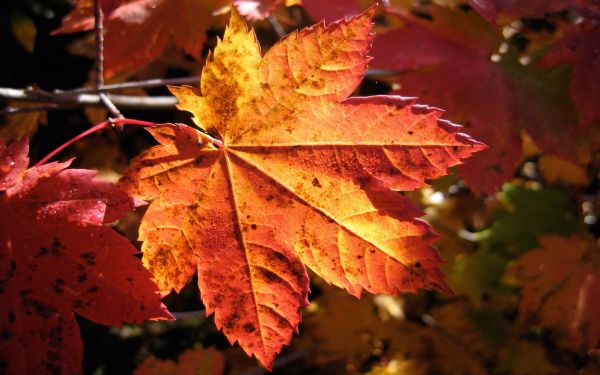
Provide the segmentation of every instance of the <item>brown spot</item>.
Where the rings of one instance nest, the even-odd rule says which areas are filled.
[[[251,323],[245,323],[243,327],[244,331],[248,333],[251,333],[256,330],[255,326]]]
[[[90,266],[92,266],[96,264],[95,259],[95,255],[91,252],[84,252],[86,253],[82,253],[80,257],[85,261],[85,263],[89,265]]]
[[[238,313],[234,313],[228,318],[227,319],[224,324],[224,327],[228,329],[232,329],[236,326],[237,322],[240,318],[240,316]]]
[[[322,188],[322,186],[319,180],[315,177],[312,181],[312,185],[319,188]]]
[[[96,293],[98,291],[98,287],[96,286],[94,286],[90,288],[85,292],[90,293]]]
[[[255,230],[257,229],[257,225],[253,223],[252,225],[251,223],[251,227],[254,231]]]
[[[0,332],[0,341],[8,341],[14,334],[10,331],[7,329],[2,329]]]
[[[62,287],[65,283],[65,281],[59,278],[55,280],[54,285],[54,289],[57,294],[61,294],[63,291]]]

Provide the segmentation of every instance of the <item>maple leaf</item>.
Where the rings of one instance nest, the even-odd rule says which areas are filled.
[[[378,1],[372,0],[330,0],[325,2],[318,0],[288,0],[284,3],[288,5],[300,4],[313,19],[320,20],[332,21],[347,17],[354,16],[362,12],[367,8]],[[240,14],[252,20],[258,20],[266,18],[281,5],[283,4],[285,0],[234,0],[233,3]]]
[[[503,250],[509,253],[520,253],[538,246],[537,237],[542,234],[549,233],[559,234],[563,236],[569,236],[577,230],[576,213],[573,209],[571,197],[563,191],[551,187],[547,187],[535,190],[526,188],[517,184],[506,183],[498,197],[504,204],[505,208],[494,213],[494,219],[490,227],[476,234],[482,245],[496,253]]]
[[[103,0],[101,3],[105,12],[104,26],[106,30],[105,36],[104,53],[105,73],[107,77],[124,70],[138,68],[159,57],[168,45],[171,39],[176,46],[197,59],[201,56],[202,47],[206,39],[206,31],[210,24],[215,0],[182,0],[178,1],[160,0]],[[53,33],[70,33],[93,29],[93,0],[76,0],[74,9],[63,21],[63,25]]]
[[[133,375],[222,375],[225,370],[225,359],[224,354],[212,348],[200,348],[185,351],[181,354],[176,362],[169,360],[161,360],[154,357],[147,357],[136,369]]]
[[[302,0],[302,6],[311,17],[316,20],[321,20],[332,21],[346,17],[354,16],[362,12],[367,8],[377,2],[373,0],[335,0],[324,2],[316,0]]]
[[[562,77],[556,74],[551,75],[523,67],[511,53],[506,53],[499,62],[492,61],[491,56],[496,53],[503,39],[496,29],[475,14],[432,6],[426,8],[431,20],[396,14],[406,25],[378,37],[373,45],[374,64],[376,68],[389,69],[405,72],[396,78],[403,94],[413,95],[446,109],[449,117],[467,126],[471,135],[491,145],[490,150],[474,157],[469,163],[459,167],[459,172],[473,190],[480,192],[492,192],[511,177],[519,159],[521,148],[520,132],[522,125],[536,143],[546,151],[570,159],[578,159],[580,146],[583,152],[586,136],[579,133],[574,111],[570,110],[568,97],[563,96],[561,88],[556,82]]]
[[[597,348],[600,343],[600,322],[598,318],[600,311],[600,260],[597,247],[591,243],[575,236],[568,238],[552,235],[539,237],[540,247],[525,254],[514,265],[512,271],[524,284],[522,289],[519,309],[522,316],[536,316],[542,326],[556,329],[558,334],[568,335],[573,350],[585,351]]]
[[[363,288],[374,293],[394,294],[424,288],[448,291],[438,266],[442,260],[429,243],[435,238],[428,224],[416,218],[423,213],[406,198],[392,190],[415,189],[446,173],[446,169],[485,147],[458,131],[460,127],[440,119],[441,110],[413,104],[415,99],[396,96],[348,97],[360,83],[370,58],[366,57],[372,38],[371,10],[351,20],[316,26],[288,35],[261,57],[259,43],[238,14],[234,11],[223,38],[208,58],[202,74],[201,93],[190,87],[171,87],[171,91],[179,98],[179,108],[191,112],[197,125],[222,141],[223,147],[202,146],[198,131],[180,124],[149,130],[161,145],[141,154],[127,174],[122,186],[137,196],[152,200],[140,228],[145,263],[164,292],[181,289],[195,271],[207,313],[215,313],[215,322],[233,344],[237,340],[247,353],[253,354],[269,368],[275,355],[289,340],[300,319],[299,308],[307,304],[309,285],[304,263],[326,280],[358,296]]]
[[[563,11],[570,8],[585,7],[591,0],[555,0],[551,1],[543,0],[469,0],[468,4],[485,18],[489,21],[495,21],[499,18],[508,20],[518,18],[544,18],[546,13],[554,13]]]
[[[580,26],[575,30],[570,31],[567,35],[556,43],[544,57],[540,64],[549,66],[568,63],[572,65],[571,71],[569,92],[578,111],[580,126],[585,127],[600,119],[600,107],[597,100],[600,95],[600,50],[597,45],[600,38],[600,27],[594,26],[593,21]]]
[[[121,325],[125,322],[140,322],[146,319],[164,319],[172,317],[161,303],[157,287],[150,279],[150,274],[133,255],[137,252],[128,240],[102,224],[115,221],[134,206],[134,200],[126,193],[105,182],[94,180],[95,171],[67,169],[69,163],[52,163],[28,169],[27,142],[22,140],[7,147],[0,141],[0,295],[3,301],[0,310],[0,368],[2,372],[23,374],[58,373],[81,373],[82,348],[74,313],[101,324]]]
[[[11,143],[24,137],[30,137],[37,132],[39,124],[47,125],[47,116],[46,111],[30,111],[32,112],[14,113],[7,116],[0,122],[0,139],[7,143]],[[36,104],[19,102],[8,103],[10,107],[18,109],[23,108],[32,108]]]

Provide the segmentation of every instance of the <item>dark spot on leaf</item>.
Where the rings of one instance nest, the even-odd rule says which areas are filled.
[[[257,225],[253,223],[252,225],[251,223],[251,227],[253,230],[257,229]]]
[[[233,329],[240,318],[240,315],[237,313],[235,313],[228,317],[224,324],[224,327],[228,329]]]
[[[315,177],[312,181],[312,185],[316,187],[321,188],[322,186],[319,180]]]
[[[243,328],[245,332],[250,333],[256,330],[255,326],[251,323],[246,323],[243,327]]]
[[[54,285],[54,289],[57,294],[61,294],[63,291],[62,287],[65,283],[65,281],[59,278],[55,280]]]
[[[10,339],[13,335],[13,333],[7,329],[2,329],[0,332],[0,341],[6,341]]]
[[[36,254],[35,257],[40,257],[45,255],[48,254],[49,250],[47,248],[43,247],[41,247]]]
[[[92,266],[96,264],[95,259],[95,255],[91,252],[84,252],[86,253],[82,253],[80,257],[85,261],[85,263],[89,265],[90,266]]]

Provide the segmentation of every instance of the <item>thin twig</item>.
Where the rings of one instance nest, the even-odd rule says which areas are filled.
[[[49,104],[45,105],[41,105],[29,107],[7,107],[0,111],[0,116],[16,114],[22,113],[37,112],[46,111],[50,110],[57,109],[58,105],[56,104]]]
[[[35,88],[17,89],[0,87],[0,98],[17,101],[32,102],[40,102],[53,107],[48,109],[61,109],[86,106],[104,106],[98,93],[78,93],[64,92],[54,93]],[[163,109],[174,109],[177,102],[176,98],[172,96],[164,96],[152,97],[121,95],[109,95],[110,100],[121,108],[162,110]],[[8,114],[26,112],[14,110],[0,112],[0,114]]]
[[[135,81],[113,84],[107,84],[97,89],[95,88],[81,88],[70,90],[55,90],[54,93],[85,93],[108,92],[131,88],[148,88],[171,85],[176,85],[189,84],[198,85],[200,78],[199,76],[190,76],[188,77],[162,79],[154,79]]]
[[[94,31],[95,35],[96,57],[96,62],[95,66],[96,70],[96,87],[99,88],[104,85],[104,63],[103,44],[104,40],[103,35],[103,15],[100,3],[100,0],[94,0]]]
[[[113,117],[118,118],[122,118],[124,117],[113,102],[110,99],[107,94],[101,92],[98,94],[101,101],[107,109],[112,115]]]
[[[48,103],[43,106],[31,108],[6,108],[0,111],[0,115],[5,115],[35,111],[67,109],[84,106],[107,106],[100,93],[114,91],[129,88],[145,88],[169,85],[188,84],[197,84],[200,78],[196,76],[165,79],[153,79],[106,85],[99,88],[80,88],[72,90],[57,90],[50,92],[35,88],[19,89],[0,87],[0,98],[29,102],[43,102]],[[114,105],[122,108],[160,110],[170,110],[175,108],[176,98],[168,96],[149,97],[125,95],[106,95]],[[399,75],[400,71],[380,69],[373,69],[366,72],[366,77],[390,76]]]
[[[162,79],[158,78],[145,80],[125,82],[124,83],[110,84],[105,85],[97,89],[95,88],[79,88],[71,90],[55,90],[54,93],[91,93],[117,91],[122,89],[135,88],[148,88],[172,85],[179,85],[188,84],[197,86],[200,80],[200,76],[190,76],[186,77],[172,78]],[[368,69],[364,76],[392,76],[399,75],[402,71],[382,69]]]
[[[286,31],[285,30],[281,24],[277,19],[277,18],[272,15],[271,14],[268,18],[269,23],[270,21],[271,26],[280,39],[284,37],[286,35]]]
[[[100,4],[100,0],[94,0],[94,15],[95,19],[94,28],[96,48],[96,89],[101,88],[104,84],[104,48],[103,25],[103,12]],[[112,117],[118,118],[122,118],[124,117],[116,106],[106,94],[100,92],[99,95],[100,100],[110,113]]]

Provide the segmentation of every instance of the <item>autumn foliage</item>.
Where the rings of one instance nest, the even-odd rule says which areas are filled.
[[[49,24],[41,27],[17,6],[10,13],[11,45],[39,54],[43,40],[94,60],[76,84],[90,87],[71,91],[0,88],[0,96],[6,97],[0,144],[0,372],[12,374],[132,372],[136,374],[253,374],[251,356],[267,370],[285,374],[461,374],[595,373],[600,370],[600,263],[598,243],[600,92],[600,4],[595,0],[535,1],[496,1],[246,0],[76,0]],[[181,71],[199,75],[194,85],[181,85]],[[79,131],[60,127],[61,121],[82,123]],[[111,357],[120,346],[119,361]]]

